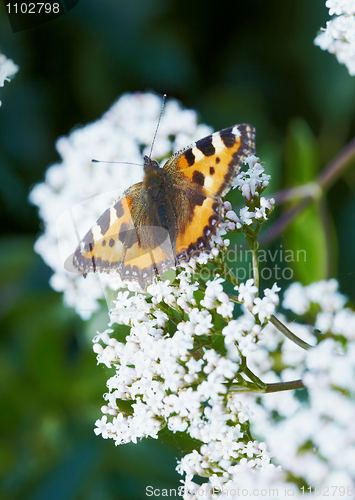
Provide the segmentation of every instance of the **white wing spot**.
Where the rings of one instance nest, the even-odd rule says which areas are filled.
[[[212,176],[206,176],[205,179],[204,188],[208,190],[209,189],[211,188],[212,189],[214,184],[214,180]]]
[[[117,240],[115,246],[115,250],[120,253],[123,253],[123,249],[124,250],[122,242],[119,240]]]
[[[238,127],[238,125],[235,125],[232,130],[232,132],[236,137],[240,137],[241,135],[241,133]]]
[[[225,149],[225,145],[222,140],[220,136],[219,132],[218,132],[212,135],[212,143],[215,149],[216,153],[217,154]]]
[[[101,230],[100,226],[96,224],[92,229],[93,236],[94,238],[94,242],[98,242],[98,241],[102,240],[103,236],[101,232]]]
[[[110,210],[110,225],[114,224],[118,219],[117,215],[116,210],[113,205],[112,207],[111,205]]]
[[[205,156],[197,147],[193,147],[192,151],[194,156],[195,156],[195,163],[205,158]]]

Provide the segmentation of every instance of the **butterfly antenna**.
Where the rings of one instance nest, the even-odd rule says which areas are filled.
[[[130,165],[143,166],[140,164],[133,163],[129,162],[113,161],[103,161],[94,159],[90,160],[94,163],[101,163],[118,164],[128,164]]]
[[[165,93],[163,96],[162,104],[158,121],[157,125],[153,139],[150,151],[149,158],[151,159],[153,149],[156,138],[162,115],[166,100],[167,95]]]

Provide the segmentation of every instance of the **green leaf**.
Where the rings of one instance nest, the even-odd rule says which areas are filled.
[[[319,170],[319,155],[318,144],[309,126],[305,120],[301,118],[296,118],[289,124],[289,131],[286,143],[286,181],[288,185],[300,185],[314,180]]]
[[[327,247],[328,244],[325,232],[317,205],[313,204],[301,212],[286,231],[285,238],[286,247],[292,251],[292,260],[288,264],[292,269],[294,273],[293,280],[299,280],[305,285],[309,284],[312,282],[327,278],[329,251]]]

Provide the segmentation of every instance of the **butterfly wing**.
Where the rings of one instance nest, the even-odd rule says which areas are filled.
[[[222,197],[227,193],[245,158],[255,153],[255,128],[247,124],[240,124],[220,131],[210,135],[183,149],[171,157],[163,167],[176,181],[177,189],[173,191],[174,198],[172,203],[181,209],[176,210],[177,222],[176,262],[188,261],[192,256],[196,256],[202,252],[210,249],[210,241],[222,219],[223,213]]]
[[[161,274],[164,270],[175,264],[175,255],[168,231],[160,226],[158,217],[154,210],[148,210],[141,202],[142,182],[131,187],[104,212],[83,239],[75,251],[73,259],[74,266],[82,272],[84,276],[89,272],[119,273],[123,280],[134,280],[138,282],[143,289],[147,281],[151,281],[155,275]]]
[[[245,158],[250,155],[255,154],[255,128],[248,124],[239,124],[214,133],[181,150],[172,156],[164,165],[164,169],[174,174],[178,171],[182,171],[183,174],[190,182],[202,187],[214,195],[222,197],[227,193]]]

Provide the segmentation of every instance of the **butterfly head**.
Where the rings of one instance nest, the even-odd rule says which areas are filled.
[[[144,158],[144,174],[143,187],[145,191],[153,200],[157,200],[164,195],[163,183],[164,171],[156,160],[153,160],[146,155]]]
[[[144,166],[143,164],[145,174],[147,175],[150,172],[161,170],[159,163],[155,160],[147,156],[144,156]]]

